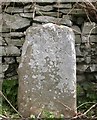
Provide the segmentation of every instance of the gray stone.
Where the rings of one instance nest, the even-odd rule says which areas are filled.
[[[37,116],[40,112],[45,110],[49,112],[53,112],[57,119],[61,113],[65,115],[65,117],[71,117],[75,114],[76,110],[76,60],[74,39],[74,35],[71,28],[64,26],[59,26],[55,24],[49,23],[38,27],[30,27],[26,32],[26,40],[23,46],[21,60],[18,70],[19,80],[18,101],[19,112],[25,117],[27,117],[33,114]],[[43,117],[43,113],[41,116]]]
[[[53,10],[53,7],[50,5],[43,6],[35,5],[36,9],[37,12],[37,10],[41,12],[42,11],[46,11],[47,12]]]
[[[8,45],[21,46],[22,46],[25,40],[24,39],[24,38],[13,39],[9,38],[5,38],[5,42],[6,41]]]
[[[71,9],[60,9],[59,11],[63,13],[63,14],[76,15],[85,15],[86,14],[84,10],[80,9],[73,9],[71,12]]]
[[[3,71],[2,64],[0,64],[0,73],[1,75]]]
[[[6,57],[4,58],[5,62],[5,63],[12,64],[10,63],[15,63],[15,59],[12,57]]]
[[[83,35],[86,34],[90,35],[89,34],[91,35],[92,34],[97,34],[97,27],[96,23],[92,22],[93,23],[87,22],[85,22],[82,29],[82,33]]]
[[[80,49],[80,44],[76,44],[76,48],[75,46],[76,52],[76,56],[81,56],[79,57],[83,56],[83,55]]]
[[[20,13],[20,15],[21,17],[33,19],[33,13]]]
[[[25,36],[23,32],[10,32],[9,34],[11,38],[20,38]]]
[[[9,66],[8,64],[3,64],[2,67],[2,72],[8,71],[7,70]]]
[[[5,39],[6,38],[0,37],[1,42],[2,46],[7,46],[8,45]]]
[[[16,46],[10,45],[11,46],[2,47],[2,55],[5,56],[20,56],[20,51]]]
[[[33,20],[37,22],[45,23],[52,22],[53,21],[54,23],[55,18],[54,17],[46,16],[38,16],[33,19]]]
[[[18,14],[11,15],[7,14],[3,14],[3,18],[7,26],[7,28],[9,28],[13,30],[16,30],[21,29],[27,27],[30,25],[30,20],[29,20],[25,18],[20,17]]]
[[[93,43],[97,43],[97,35],[82,35],[82,43],[87,43],[85,42]]]
[[[54,8],[65,9],[63,8],[68,9],[72,8],[72,4],[69,3],[65,4],[60,4],[62,3],[53,5]]]
[[[69,20],[72,20],[72,16],[70,15],[64,15],[61,17]]]
[[[20,57],[16,57],[17,63],[20,63],[21,58]]]
[[[0,46],[2,46],[2,37],[0,35]]]
[[[35,6],[34,8],[33,2],[31,6],[31,4],[29,5],[24,6],[23,12],[26,13],[33,13]]]
[[[65,24],[65,25],[72,26],[72,24],[73,24],[71,20],[71,16],[69,15],[63,15],[62,20]]]
[[[7,13],[12,13],[10,14],[15,13],[15,14],[18,13],[22,13],[23,11],[23,9],[18,7],[8,7],[3,11]]]
[[[59,19],[49,16],[38,16],[33,19],[33,20],[37,22],[44,23],[56,23],[61,19],[57,18]]]
[[[50,11],[52,12],[45,12],[43,11],[39,12],[41,11],[36,11],[36,14],[39,15],[46,16],[57,17],[58,18],[62,16],[62,13],[54,12]]]
[[[4,47],[2,46],[0,46],[0,56],[1,58],[3,51],[4,53]]]
[[[2,64],[2,57],[0,57],[0,64]]]
[[[80,64],[78,65],[77,66],[77,74],[82,74],[83,73],[88,69],[89,65],[86,65],[82,64],[84,65]]]
[[[91,61],[91,56],[86,56],[85,59],[85,61],[88,65]]]
[[[42,25],[44,23],[41,24],[37,23],[33,23],[33,27],[37,27]]]
[[[3,23],[2,18],[2,14],[0,14],[0,34],[2,31],[2,25]]]
[[[1,83],[1,78],[3,82],[4,74],[3,72],[1,75],[0,73],[0,81]],[[1,87],[1,86],[0,85],[0,87]]]
[[[2,13],[2,7],[0,3],[0,13]]]
[[[69,18],[64,16],[64,18],[63,18],[58,22],[63,25],[72,26],[72,23],[70,19],[67,19]]]
[[[91,63],[93,64],[97,64],[97,56],[91,56]]]
[[[89,40],[90,38],[90,43],[97,43],[97,35],[90,35]]]
[[[57,1],[55,0],[30,0],[30,2],[41,2],[39,3],[46,2],[53,3]],[[25,0],[25,1],[26,1],[27,0]]]
[[[89,36],[87,35],[83,35],[81,36],[82,38],[82,43],[89,43]]]
[[[2,33],[2,35],[0,36],[7,38],[20,38],[25,36],[23,32],[12,32],[8,33]]]
[[[90,64],[89,70],[90,68],[90,72],[97,72],[97,64],[93,64],[91,66]]]
[[[72,28],[75,34],[76,35],[80,34],[81,36],[81,31],[79,27],[75,25],[73,25]]]
[[[84,62],[84,58],[82,57],[77,57],[76,60],[77,63],[81,63]]]
[[[72,22],[66,18],[56,18],[49,16],[38,16],[33,19],[33,20],[40,23],[53,23],[57,24],[62,25],[72,26]]]
[[[1,32],[4,33],[2,32],[6,33],[11,31],[10,28],[9,29],[5,21],[3,19],[2,27],[0,28],[2,28]]]
[[[75,43],[77,44],[81,44],[81,35],[75,35]]]

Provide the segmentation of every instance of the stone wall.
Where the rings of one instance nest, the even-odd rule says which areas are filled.
[[[10,3],[6,2],[8,3],[2,3],[2,10],[1,14],[3,19],[2,29],[0,32],[0,51],[2,48],[2,54],[0,58],[1,60],[2,58],[2,63],[3,73],[0,73],[0,77],[7,80],[11,80],[18,79],[17,70],[20,61],[21,51],[22,46],[25,40],[26,30],[28,28],[31,26],[37,26],[46,23],[53,23],[61,25],[65,25],[70,27],[74,30],[75,36],[76,36],[75,41],[77,64],[77,79],[79,86],[85,90],[85,85],[84,87],[83,83],[90,83],[94,85],[94,87],[97,86],[97,35],[97,24],[95,23],[95,19],[91,19],[92,21],[91,23],[88,18],[90,14],[88,12],[86,16],[86,11],[81,7],[80,6],[78,2],[77,6],[75,3],[52,3],[54,2],[48,3],[14,3]],[[84,95],[84,92],[82,92],[82,95]]]

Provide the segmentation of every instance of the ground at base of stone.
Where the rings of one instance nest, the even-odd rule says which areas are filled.
[[[23,118],[17,119],[0,119],[1,120],[97,120],[97,117],[92,117],[94,118],[88,117],[90,118],[86,117],[82,118],[83,117],[79,117],[75,118],[46,118],[48,119],[44,118],[38,118],[40,119],[35,118],[37,119],[27,118],[21,119]]]

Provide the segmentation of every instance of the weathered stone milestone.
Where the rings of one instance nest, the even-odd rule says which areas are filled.
[[[55,118],[60,117],[61,113],[62,114],[66,117],[73,117],[76,111],[76,65],[75,44],[75,40],[73,32],[71,28],[64,26],[59,26],[55,24],[51,23],[49,23],[36,27],[31,27],[27,29],[26,34],[26,39],[22,49],[22,53],[21,60],[18,70],[19,78],[18,101],[19,112],[25,117],[27,117],[32,114],[36,115],[36,116],[43,111],[53,112],[53,114],[57,117]],[[44,117],[42,113],[41,115],[43,117]]]

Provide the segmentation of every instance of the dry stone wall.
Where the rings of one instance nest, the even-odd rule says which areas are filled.
[[[91,82],[97,83],[97,29],[97,25],[95,21],[89,22],[85,11],[77,6],[75,6],[75,3],[61,3],[59,4],[54,2],[48,3],[24,3],[20,2],[16,3],[8,2],[6,3],[2,3],[2,10],[0,13],[1,16],[2,14],[3,25],[2,23],[2,28],[0,31],[0,51],[2,48],[2,54],[0,54],[0,59],[2,59],[2,65],[3,73],[0,73],[0,77],[4,79],[8,79],[12,80],[14,79],[18,79],[17,70],[21,55],[21,49],[24,42],[25,41],[26,29],[30,27],[31,26],[38,26],[45,23],[54,23],[60,25],[68,26],[72,28],[74,31],[76,38],[75,45],[76,49],[77,67],[77,79],[78,83]]]

